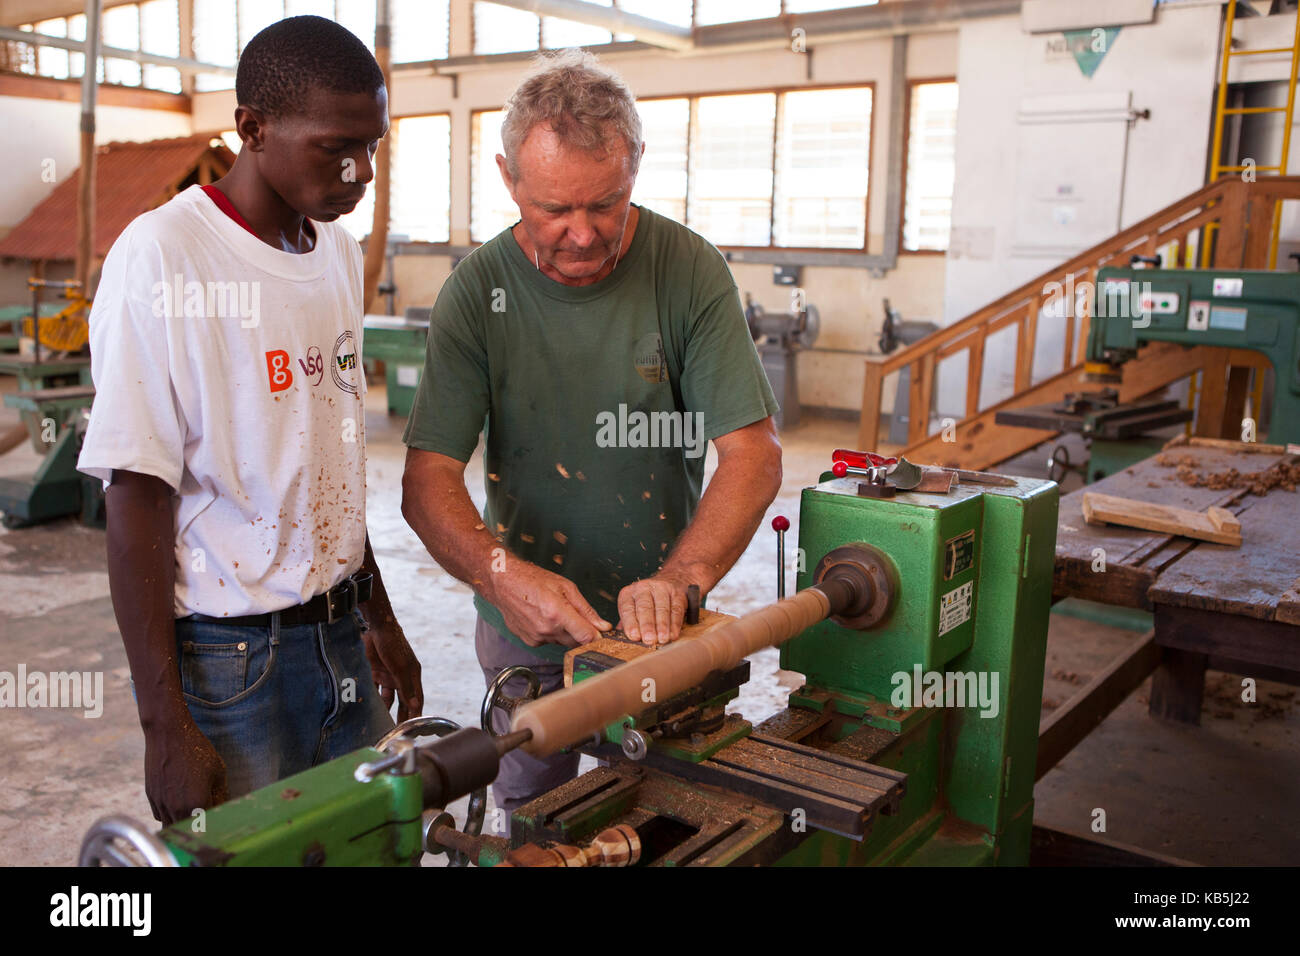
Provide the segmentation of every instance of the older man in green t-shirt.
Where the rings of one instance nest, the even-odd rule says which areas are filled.
[[[507,106],[499,168],[522,218],[462,261],[444,285],[434,307],[424,373],[407,428],[403,513],[439,564],[474,588],[477,611],[476,651],[488,681],[505,666],[524,663],[540,675],[545,693],[561,685],[563,653],[618,625],[632,640],[664,644],[680,634],[689,584],[707,594],[741,555],[781,484],[780,448],[772,418],[777,406],[747,330],[734,280],[718,250],[688,228],[629,201],[644,146],[634,99],[623,82],[597,65],[592,55],[572,50],[548,59],[518,87]],[[494,789],[497,805],[508,811],[576,774],[576,754],[539,760],[517,750],[505,758]],[[464,471],[482,433],[485,437],[486,513],[480,518],[465,488]],[[719,464],[702,498],[704,451],[712,440]]]

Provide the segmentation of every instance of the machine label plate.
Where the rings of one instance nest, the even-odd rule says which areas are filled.
[[[1217,297],[1241,297],[1243,293],[1243,277],[1217,277],[1212,280],[1212,296]]]
[[[964,533],[949,539],[945,542],[944,581],[949,580],[957,574],[971,567],[974,560],[974,528]]]
[[[1242,308],[1216,306],[1211,308],[1209,319],[1209,328],[1241,331],[1246,328],[1247,310]]]
[[[939,626],[938,635],[941,636],[970,619],[971,615],[974,581],[968,582],[942,595],[939,607]]]

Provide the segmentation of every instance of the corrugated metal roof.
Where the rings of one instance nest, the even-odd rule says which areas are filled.
[[[187,137],[140,142],[113,142],[96,148],[96,211],[94,244],[95,256],[102,260],[117,237],[133,219],[171,197],[168,191],[190,176],[206,152],[214,153],[219,171],[232,165],[235,157],[226,146],[211,147],[214,134],[206,133]],[[79,169],[64,181],[0,242],[0,256],[33,260],[74,260],[76,256],[77,200],[80,174]]]

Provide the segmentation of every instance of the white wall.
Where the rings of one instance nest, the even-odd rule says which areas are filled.
[[[1120,224],[1129,226],[1204,184],[1220,36],[1220,5],[1159,7],[1153,24],[1123,27],[1092,77],[1085,77],[1072,57],[1048,54],[1047,44],[1056,34],[1023,34],[1018,17],[969,21],[960,27],[958,66],[960,93],[957,139],[957,174],[953,208],[954,246],[966,246],[966,255],[949,254],[946,268],[944,322],[951,323],[1052,267],[1066,257],[1044,258],[1016,254],[1012,249],[1017,230],[1016,211],[1020,192],[1043,173],[1042,167],[1023,169],[1017,113],[1025,97],[1051,95],[1130,94],[1133,108],[1151,110],[1150,120],[1137,120],[1130,129],[1123,184],[1116,179],[1103,199],[1121,193]],[[1014,332],[1007,343],[991,349],[985,369],[985,402],[1010,392],[1014,356]],[[951,415],[963,411],[964,373],[939,377],[940,409]],[[1034,370],[1036,379],[1058,371],[1064,331],[1048,323],[1038,328],[1040,354],[1056,355],[1057,369]],[[1061,137],[1061,155],[1079,147],[1088,130],[1082,126],[1078,135]],[[1077,252],[1093,243],[1081,242]]]

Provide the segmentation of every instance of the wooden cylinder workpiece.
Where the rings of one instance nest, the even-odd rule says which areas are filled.
[[[791,597],[717,627],[696,638],[679,641],[522,706],[514,714],[511,731],[530,730],[533,738],[521,748],[537,756],[546,756],[584,740],[625,715],[640,713],[650,704],[670,698],[700,683],[710,672],[730,669],[751,653],[768,646],[780,644],[829,616],[832,604],[824,592],[811,587]]]

